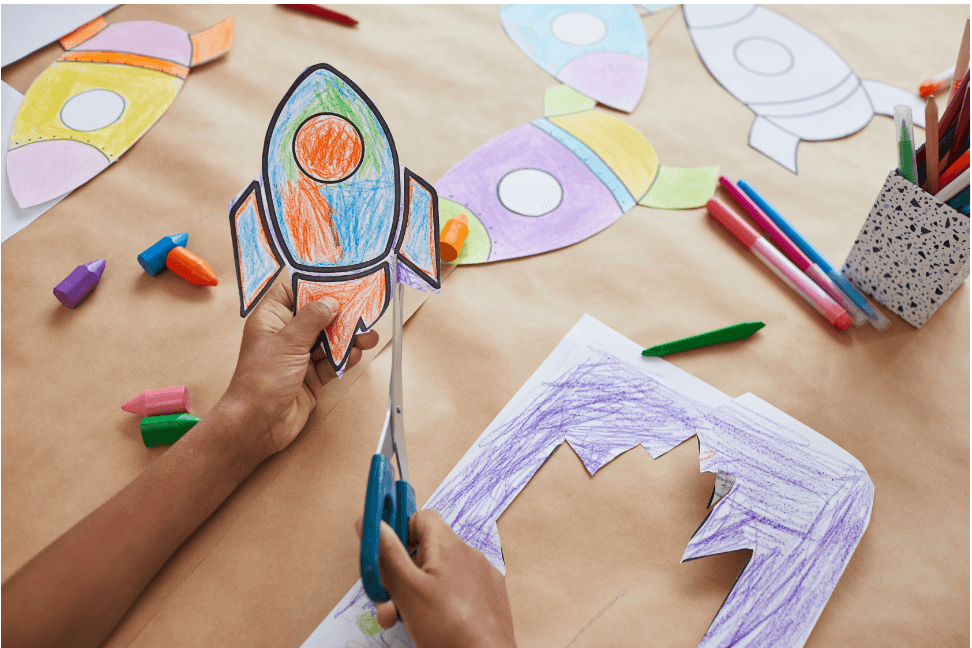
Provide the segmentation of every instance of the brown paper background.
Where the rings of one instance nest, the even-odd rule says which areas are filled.
[[[326,60],[357,82],[374,100],[392,130],[403,163],[432,182],[483,142],[541,114],[544,91],[556,82],[526,58],[503,33],[496,6],[348,6],[361,25],[352,29],[272,6],[141,6],[122,6],[108,14],[109,23],[152,18],[195,32],[235,13],[234,48],[227,57],[193,71],[169,112],[117,163],[2,245],[2,575],[4,579],[150,464],[164,449],[143,448],[136,419],[118,406],[144,389],[187,384],[196,414],[209,411],[233,375],[241,328],[225,205],[257,174],[266,124],[283,93],[306,66]],[[768,326],[746,342],[680,354],[670,361],[734,397],[751,391],[833,440],[861,460],[877,487],[870,526],[809,639],[809,645],[967,645],[969,641],[969,289],[965,284],[920,331],[895,318],[885,334],[868,327],[838,334],[700,210],[668,211],[637,207],[596,237],[560,251],[496,264],[458,268],[405,326],[404,380],[409,459],[417,499],[423,503],[482,431],[585,311],[637,342],[649,345],[745,320],[762,319]],[[328,392],[297,442],[257,470],[168,562],[108,641],[108,646],[297,646],[357,580],[357,540],[351,526],[362,510],[367,468],[384,417],[389,355],[375,352]],[[556,453],[499,521],[518,642],[525,646],[696,645],[748,556],[743,552],[678,564],[686,543],[704,516],[714,477],[698,473],[697,447],[692,440],[656,461],[636,447],[590,477],[568,445]],[[746,145],[752,113],[722,89],[701,65],[677,9],[644,19],[651,43],[648,89],[634,114],[613,113],[646,133],[664,165],[715,165],[758,186],[835,265],[843,261],[894,159],[893,121],[882,116],[843,141],[800,144],[797,177]],[[833,45],[860,75],[910,88],[953,63],[968,6],[828,6],[777,7]],[[134,257],[162,235],[188,230],[191,250],[208,260],[222,281],[215,289],[194,288],[169,273],[148,278]],[[75,265],[100,257],[109,259],[103,282],[76,310],[63,309],[49,292]],[[21,93],[62,50],[54,44],[3,70],[2,78]],[[409,311],[422,300],[410,292]]]

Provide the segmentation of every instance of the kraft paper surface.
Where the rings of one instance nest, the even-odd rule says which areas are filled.
[[[288,87],[307,66],[326,61],[349,76],[375,100],[410,168],[432,183],[480,144],[542,114],[550,76],[526,58],[504,33],[496,6],[343,6],[360,24],[352,29],[275,6],[123,6],[109,14],[110,21],[159,20],[193,33],[235,14],[233,51],[191,73],[178,101],[122,159],[2,245],[2,575],[4,579],[151,464],[165,449],[143,447],[136,418],[119,406],[146,389],[188,384],[195,414],[204,416],[222,394],[234,370],[241,331],[226,204],[254,177],[269,117]],[[863,463],[876,487],[871,523],[809,639],[808,646],[952,645],[969,643],[969,288],[963,285],[919,331],[892,315],[890,330],[834,330],[701,209],[670,211],[637,206],[602,232],[576,245],[534,257],[444,270],[442,295],[408,294],[403,370],[407,446],[417,502],[423,502],[585,311],[645,347],[743,321],[760,320],[768,326],[748,340],[669,356],[669,361],[733,397],[752,392],[843,447]],[[173,556],[108,640],[107,646],[299,646],[358,578],[358,540],[353,532],[386,406],[390,356],[387,348],[373,351],[341,381],[332,382],[300,438],[257,470]],[[656,461],[635,448],[590,476],[568,445],[557,451],[499,520],[517,641],[522,646],[697,645],[749,555],[742,551],[678,564],[685,545],[704,517],[715,475],[699,473],[697,443],[691,439]],[[698,58],[678,8],[644,18],[652,56],[645,95],[632,114],[610,111],[644,133],[666,165],[689,168],[718,163],[723,173],[752,182],[839,268],[895,159],[893,121],[879,116],[850,138],[800,144],[798,177],[747,145],[753,113],[718,85]],[[954,63],[967,11],[965,6],[773,6],[831,44],[860,76],[910,88]],[[221,280],[217,288],[195,288],[171,273],[149,278],[134,257],[163,235],[184,231]],[[106,257],[104,280],[74,311],[62,307],[50,292],[77,264]],[[53,44],[4,69],[1,78],[21,93],[62,51]],[[386,341],[388,317],[376,327]]]

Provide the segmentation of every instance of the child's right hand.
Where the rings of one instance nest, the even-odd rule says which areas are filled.
[[[436,511],[427,509],[412,514],[409,525],[410,546],[418,548],[413,560],[391,527],[382,521],[380,537],[380,574],[382,582],[393,600],[377,605],[377,620],[382,627],[390,629],[397,621],[396,605],[415,643],[421,648],[482,648],[515,648],[512,618],[503,575],[487,561],[482,552],[469,546],[455,533]],[[360,538],[362,520],[356,526]]]

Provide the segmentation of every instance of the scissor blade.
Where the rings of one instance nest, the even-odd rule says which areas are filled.
[[[403,415],[402,374],[403,301],[404,303],[403,286],[397,282],[397,257],[391,257],[393,328],[392,351],[393,352],[389,399],[389,404],[391,423],[392,440],[398,464],[400,479],[409,481],[409,474],[407,456],[405,447]]]
[[[391,466],[393,456],[395,453],[393,436],[390,432],[391,418],[391,402],[386,410],[386,415],[383,426],[376,453],[384,455]]]

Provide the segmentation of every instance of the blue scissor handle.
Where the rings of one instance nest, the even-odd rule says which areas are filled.
[[[388,462],[384,455],[378,453],[372,457],[365,502],[360,559],[360,569],[364,589],[371,600],[377,603],[388,601],[390,597],[381,582],[379,570],[379,541],[381,521],[390,524],[405,546],[408,547],[408,527],[409,519],[416,509],[414,492],[410,484],[403,480],[393,481],[393,476]]]

